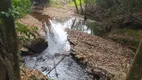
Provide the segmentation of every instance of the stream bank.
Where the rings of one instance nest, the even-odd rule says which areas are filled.
[[[87,34],[87,33],[76,31],[69,30],[71,34],[69,36],[69,40],[74,44],[73,47],[73,53],[78,60],[79,61],[84,64],[86,64],[87,68],[90,73],[94,73],[94,75],[101,74],[100,77],[101,78],[102,76],[108,79],[111,78],[113,80],[125,80],[126,75],[129,67],[130,67],[130,63],[131,63],[134,56],[134,52],[126,47],[123,46],[110,40],[104,39],[98,36],[92,35]],[[106,79],[101,79],[104,80]]]

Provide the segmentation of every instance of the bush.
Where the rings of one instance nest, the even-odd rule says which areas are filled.
[[[26,14],[30,12],[32,8],[33,3],[29,0],[12,0],[12,1],[13,15],[15,19],[22,17]]]
[[[27,26],[17,22],[15,22],[16,31],[18,36],[18,40],[22,41],[23,42],[28,41],[32,41],[30,40],[37,38],[35,37],[39,35],[37,31],[39,29],[35,26],[30,28]]]

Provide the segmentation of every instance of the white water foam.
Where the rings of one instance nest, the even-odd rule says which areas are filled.
[[[65,30],[63,29],[65,29],[62,25],[61,23],[56,23],[58,22],[52,21],[50,20],[51,25],[48,27],[49,26],[45,25],[47,31],[47,35],[45,36],[47,36],[48,44],[48,52],[50,55],[54,55],[56,53],[61,53],[59,54],[66,53],[70,50],[70,45],[67,39],[68,33],[67,35],[67,31],[66,33]],[[50,26],[50,30],[49,28]]]

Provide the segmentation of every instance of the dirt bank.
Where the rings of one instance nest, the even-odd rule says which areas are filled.
[[[104,75],[109,77],[113,77],[114,80],[125,80],[126,74],[130,65],[130,64],[132,61],[134,52],[126,47],[125,47],[110,40],[104,39],[100,37],[94,35],[90,35],[86,33],[82,32],[74,31],[69,31],[69,40],[74,44],[72,48],[73,48],[73,53],[77,59],[79,59],[81,63],[85,63],[87,66],[88,70],[94,73],[99,73],[104,74]]]

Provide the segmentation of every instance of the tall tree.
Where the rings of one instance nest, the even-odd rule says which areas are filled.
[[[13,17],[10,12],[11,8],[11,0],[1,0],[0,3],[0,80],[20,80],[20,74],[19,65],[17,53],[18,48],[17,47],[17,41],[15,29],[14,21]]]
[[[73,0],[77,11],[78,14],[79,12],[79,10],[77,5],[76,0]]]
[[[81,14],[85,13],[83,11],[82,3],[82,0],[80,0],[80,4]]]

